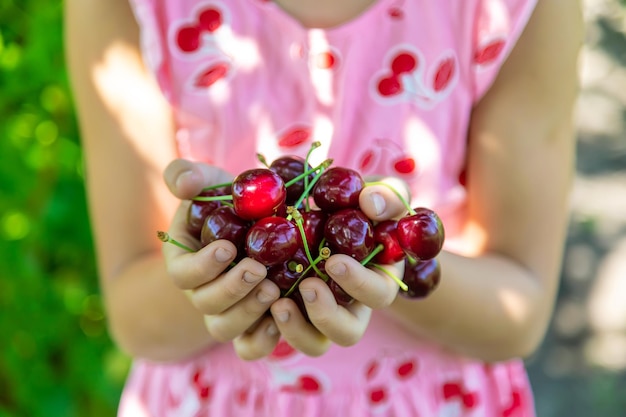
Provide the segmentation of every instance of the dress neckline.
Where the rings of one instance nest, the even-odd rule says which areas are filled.
[[[277,16],[291,25],[296,27],[303,32],[320,31],[330,34],[338,34],[342,32],[350,31],[353,27],[361,25],[365,21],[370,20],[371,17],[383,12],[383,9],[389,0],[376,0],[366,8],[356,15],[337,25],[326,27],[317,27],[304,25],[302,22],[275,2],[271,0],[265,0],[266,4]]]

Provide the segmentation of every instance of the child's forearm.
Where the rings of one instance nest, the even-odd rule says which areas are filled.
[[[107,309],[110,331],[115,341],[122,350],[133,356],[156,361],[177,361],[195,355],[216,343],[210,336],[205,327],[202,314],[192,306],[188,298],[180,289],[176,288],[167,274],[165,265],[160,253],[154,253],[135,260],[103,286],[106,290]]]
[[[531,355],[542,340],[552,311],[555,288],[542,288],[541,282],[528,270],[506,258],[495,255],[486,255],[475,258],[464,257],[443,251],[440,255],[442,275],[439,287],[427,299],[416,301],[398,297],[390,309],[393,315],[421,336],[438,342],[456,352],[487,361],[499,361]]]

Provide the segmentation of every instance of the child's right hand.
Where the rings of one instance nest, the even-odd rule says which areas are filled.
[[[256,359],[270,354],[278,342],[279,334],[273,318],[266,313],[271,304],[279,298],[280,294],[279,288],[272,282],[265,279],[266,269],[264,265],[249,258],[244,259],[228,270],[226,269],[236,257],[236,247],[224,239],[212,243],[194,253],[190,253],[174,245],[164,244],[163,251],[168,271],[176,286],[187,293],[194,306],[205,315],[206,328],[212,337],[219,342],[233,341],[237,354],[244,359]],[[188,233],[186,227],[186,217],[190,199],[198,194],[202,188],[215,184],[232,181],[232,177],[224,171],[208,165],[195,163],[183,160],[175,160],[166,169],[164,175],[166,183],[172,193],[183,201],[177,211],[170,227],[169,234],[177,240],[194,249],[199,248],[199,242]]]

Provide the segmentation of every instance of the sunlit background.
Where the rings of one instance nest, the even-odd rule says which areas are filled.
[[[86,208],[80,142],[65,72],[62,39],[62,5],[58,2],[42,0],[0,0],[0,417],[113,417],[130,360],[114,348],[108,337],[97,284],[95,264]],[[576,114],[579,140],[577,174],[572,201],[572,216],[559,299],[551,329],[540,351],[527,362],[536,393],[539,417],[626,417],[626,0],[584,0],[588,25],[586,43],[581,59],[582,92]]]

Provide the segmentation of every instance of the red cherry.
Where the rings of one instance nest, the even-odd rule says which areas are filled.
[[[187,53],[192,52],[196,50],[200,47],[200,29],[196,26],[184,26],[178,30],[176,41],[177,44],[182,51]]]
[[[423,207],[414,209],[414,214],[403,217],[398,221],[397,228],[398,241],[405,252],[410,256],[419,260],[425,260],[433,258],[441,251],[444,241],[445,235],[443,225],[438,215],[432,210]]]
[[[198,24],[201,29],[209,32],[213,32],[219,28],[222,24],[222,16],[219,10],[213,8],[209,8],[202,11],[198,17]]]
[[[232,192],[234,209],[238,216],[244,219],[250,220],[254,220],[274,215],[286,201],[286,189],[284,183],[279,175],[269,169],[259,168],[245,171],[237,176],[232,183]]]
[[[346,292],[333,280],[329,279],[327,283],[330,289],[333,294],[337,304],[346,307],[354,302],[354,298]]]
[[[360,191],[364,188],[365,183],[360,174],[356,171],[348,168],[340,167],[332,167],[322,173],[315,186],[313,192],[313,198],[318,207],[323,210],[329,212],[335,211],[346,208],[358,208]]]
[[[305,172],[305,163],[307,166],[306,171],[313,169],[310,165],[306,163],[305,159],[297,156],[284,156],[276,159],[269,165],[269,169],[273,171],[280,176],[285,183],[287,183]],[[287,188],[286,205],[294,205],[302,195],[305,189],[304,182],[304,177]],[[315,174],[311,173],[309,176],[309,181],[314,178]]]
[[[231,241],[242,254],[245,247],[245,238],[250,226],[249,222],[237,216],[233,208],[229,206],[222,206],[215,209],[207,215],[201,234],[201,242],[204,247],[215,240],[224,239]]]
[[[382,244],[385,248],[374,257],[374,262],[382,264],[392,264],[404,259],[406,255],[398,241],[397,232],[397,221],[393,220],[388,220],[377,223],[374,227],[374,239],[377,244]]]
[[[320,245],[324,237],[324,231],[325,225],[328,215],[326,212],[319,210],[312,210],[308,211],[301,210],[302,224],[310,251],[317,254],[319,245]],[[298,240],[300,245],[303,245],[301,234],[298,232]]]
[[[400,291],[399,294],[407,298],[424,298],[432,293],[436,289],[439,284],[441,275],[441,269],[440,264],[436,257],[425,261],[419,261],[412,263],[408,258],[405,262],[405,267],[403,281],[408,287],[408,291]]]
[[[353,257],[358,261],[365,259],[371,252],[375,246],[373,228],[371,221],[359,209],[344,209],[330,215],[325,226],[324,236],[330,249],[335,253],[345,254]]]
[[[200,239],[202,229],[207,215],[215,209],[221,206],[222,202],[218,200],[210,201],[200,201],[192,200],[187,213],[187,228],[188,232],[197,238]],[[204,197],[217,196],[230,194],[230,187],[221,187],[221,188],[202,191],[199,196]]]
[[[290,259],[280,264],[274,265],[268,268],[266,278],[275,283],[280,288],[282,293],[287,293],[300,277],[303,270],[310,264],[304,250],[300,247],[298,247],[294,255]],[[303,269],[299,270],[298,266],[299,266]]]
[[[249,257],[267,266],[271,266],[280,264],[289,260],[294,256],[299,246],[297,238],[298,231],[295,224],[283,217],[272,216],[263,218],[257,221],[249,230],[246,237],[246,252]]]

